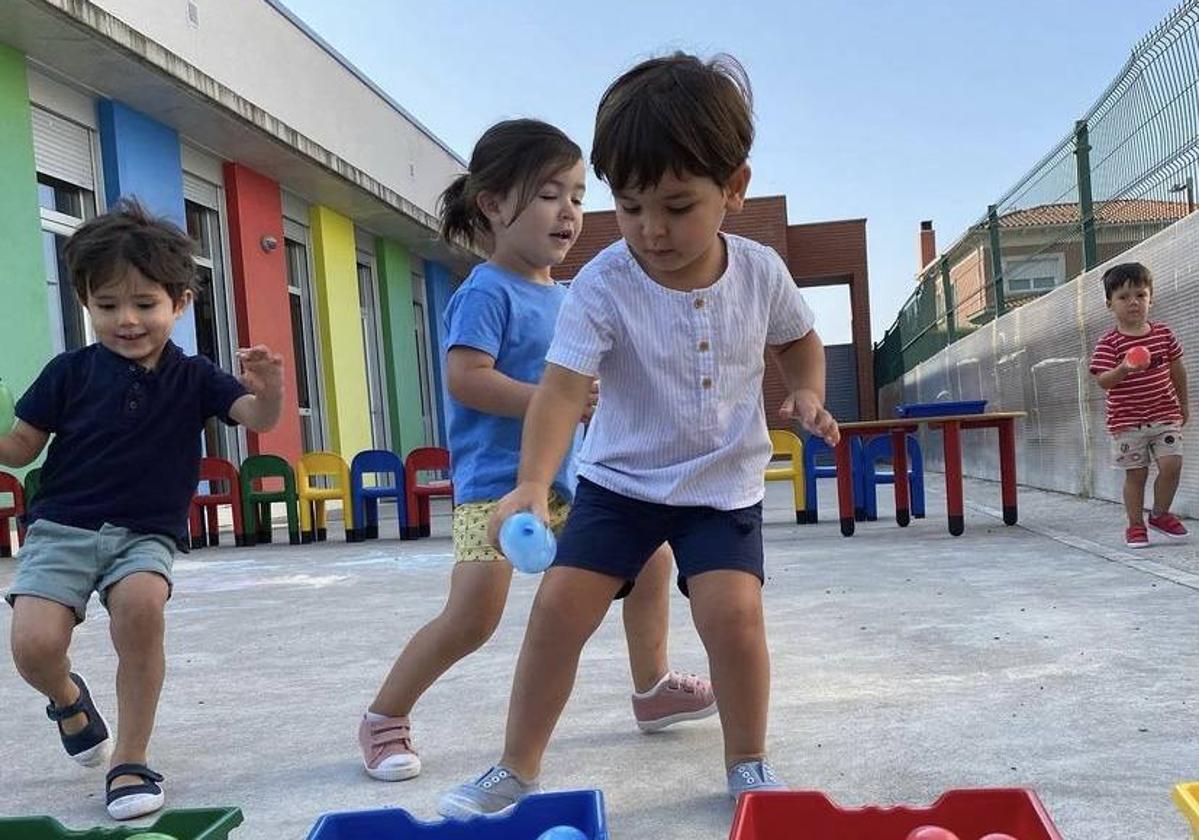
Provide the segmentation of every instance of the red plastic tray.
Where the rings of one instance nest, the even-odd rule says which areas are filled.
[[[1021,840],[1063,840],[1033,790],[1021,788],[953,789],[944,794],[930,807],[895,806],[891,807],[870,806],[853,809],[841,809],[823,793],[816,791],[788,791],[749,793],[740,796],[729,840],[905,840],[909,832],[922,825],[936,825],[954,832],[962,840],[977,840],[989,833],[1002,832]]]

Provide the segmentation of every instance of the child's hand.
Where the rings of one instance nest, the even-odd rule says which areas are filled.
[[[517,487],[502,498],[493,513],[488,525],[488,539],[491,545],[499,549],[498,533],[503,523],[509,516],[522,511],[530,511],[548,525],[550,521],[548,502],[549,490],[546,486],[528,482],[517,484]]]
[[[267,398],[282,399],[282,376],[283,360],[280,354],[271,352],[265,345],[256,345],[250,348],[239,349],[236,353],[242,369],[239,379],[250,393]]]
[[[584,423],[588,422],[593,416],[599,401],[599,379],[592,381],[588,400],[583,412],[582,419]]]
[[[802,389],[789,393],[778,413],[784,418],[798,420],[802,427],[811,433],[820,437],[830,446],[835,446],[840,438],[839,428],[835,420],[823,405],[821,400],[811,390]]]

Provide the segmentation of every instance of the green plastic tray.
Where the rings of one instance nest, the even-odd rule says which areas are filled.
[[[181,840],[226,840],[232,830],[243,822],[243,816],[239,808],[216,808],[212,809],[184,809],[165,811],[152,825],[139,827],[127,826],[72,830],[66,828],[56,819],[49,817],[0,818],[0,840],[125,840],[139,833],[156,832],[167,834]]]

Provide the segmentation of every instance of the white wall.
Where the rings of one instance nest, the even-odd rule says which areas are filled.
[[[94,0],[96,5],[162,46],[431,214],[436,214],[436,198],[461,167],[459,161],[264,0],[193,0],[198,12],[199,26],[189,23],[188,0]]]

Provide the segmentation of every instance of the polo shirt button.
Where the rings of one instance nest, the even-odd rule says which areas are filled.
[[[703,308],[705,304],[705,300],[702,298],[697,298],[694,302],[694,308],[698,310]]]
[[[705,389],[710,389],[712,385],[712,381],[710,377],[704,377],[701,382],[702,387]]]
[[[698,345],[698,350],[701,352],[707,352],[710,348],[709,342],[705,340],[701,340]]]
[[[127,406],[131,409],[135,409],[139,406],[136,400],[131,400]]]

